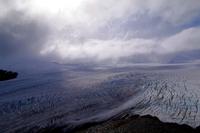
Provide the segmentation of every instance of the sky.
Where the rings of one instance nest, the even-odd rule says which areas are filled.
[[[143,1],[139,0],[0,0],[0,59],[8,61],[14,59],[18,60],[23,59],[41,59],[65,63],[73,62],[115,63],[151,63],[192,62],[199,61],[200,57],[200,0],[147,0]]]

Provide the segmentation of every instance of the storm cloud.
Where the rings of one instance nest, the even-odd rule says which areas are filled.
[[[6,6],[4,12],[4,14],[1,14],[0,21],[0,57],[4,58],[10,56],[36,56],[39,52],[41,49],[42,44],[46,41],[46,38],[48,34],[48,26],[44,23],[36,18],[33,17],[26,13],[26,10],[18,9],[17,9],[16,5],[13,5],[12,1],[3,1],[4,4],[0,5],[2,6],[2,5]]]
[[[56,60],[64,62],[75,61],[83,61],[105,62],[105,61],[112,62],[128,61],[137,62],[164,62],[168,62],[171,58],[175,58],[171,55],[176,55],[182,52],[200,51],[200,27],[200,2],[197,0],[175,0],[170,2],[166,0],[149,0],[145,1],[135,0],[121,0],[117,1],[113,0],[108,0],[104,1],[100,0],[71,0],[67,1],[63,0],[54,0],[50,1],[46,0],[32,0],[28,1],[24,0],[0,0],[0,58],[22,56],[40,58],[47,58],[51,60]]]

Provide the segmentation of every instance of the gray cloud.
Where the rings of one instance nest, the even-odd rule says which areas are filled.
[[[172,57],[170,56],[176,53],[194,50],[200,50],[200,37],[199,39],[200,33],[200,27],[195,27],[197,28],[192,28],[181,31],[181,32],[171,36],[164,39],[135,39],[123,40],[119,39],[107,40],[89,40],[83,43],[74,43],[67,41],[64,40],[59,42],[60,43],[55,42],[51,42],[52,45],[47,45],[45,49],[42,52],[42,54],[48,54],[52,53],[56,56],[58,56],[65,60],[65,59],[70,60],[88,59],[96,61],[103,61],[107,60],[118,61],[121,59],[128,58],[132,58],[136,61],[135,57],[140,57],[138,60],[142,58],[143,55],[144,57],[143,61],[144,60],[153,61],[159,61],[159,62],[165,58],[163,57]]]
[[[30,56],[34,55],[34,56],[38,54],[41,48],[43,43],[45,43],[48,31],[48,26],[41,21],[36,18],[32,18],[31,16],[27,16],[26,12],[23,10],[18,10],[14,8],[12,8],[16,6],[8,2],[7,4],[9,10],[7,10],[5,15],[3,16],[2,14],[0,21],[0,57],[15,56],[19,55],[26,56]]]
[[[181,32],[175,35],[170,37],[164,41],[163,42],[161,45],[162,50],[160,50],[164,52],[162,53],[171,53],[175,52],[191,50],[200,49],[200,27],[194,27],[196,28],[191,28],[184,30]]]
[[[138,0],[121,0],[117,1],[113,0],[108,0],[104,1],[100,0],[82,0],[66,1],[62,0],[58,1],[54,0],[50,1],[46,0],[32,0],[28,1],[22,0],[0,0],[0,57],[13,56],[49,57],[53,59],[60,60],[65,62],[72,61],[94,61],[101,62],[106,61],[119,62],[123,60],[130,61],[136,61],[141,60],[145,62],[155,62],[171,58],[170,55],[181,52],[196,50],[200,49],[199,44],[200,40],[198,39],[200,34],[198,24],[192,24],[199,20],[200,10],[200,2],[197,0],[184,1],[180,0],[175,0],[171,2],[164,0],[147,0],[146,2]]]

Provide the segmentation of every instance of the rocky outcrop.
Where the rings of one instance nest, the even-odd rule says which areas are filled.
[[[197,128],[195,129],[187,125],[181,125],[174,123],[164,123],[160,121],[157,117],[153,117],[149,115],[143,116],[135,115],[130,117],[121,119],[115,119],[104,122],[100,124],[95,125],[85,129],[83,128],[75,132],[78,133],[191,133],[198,132],[200,131],[199,128]]]
[[[2,70],[0,70],[0,81],[8,80],[13,79],[17,77],[18,73],[10,71]]]
[[[194,128],[191,127],[187,125],[181,125],[174,123],[167,123],[161,122],[157,117],[149,116],[151,115],[139,116],[140,115],[129,116],[125,114],[122,115],[122,116],[115,118],[103,122],[99,122],[93,123],[95,122],[86,123],[77,127],[73,127],[72,125],[54,126],[47,127],[43,128],[37,128],[39,127],[32,128],[29,130],[27,130],[27,132],[38,133],[199,133],[200,131],[200,127]],[[23,131],[24,130],[19,130],[19,132]]]

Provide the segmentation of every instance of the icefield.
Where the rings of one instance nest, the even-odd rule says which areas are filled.
[[[17,79],[8,81],[0,82],[0,132],[9,133],[15,131],[25,131],[33,127],[43,127],[56,124],[57,125],[64,125],[68,124],[74,126],[90,121],[100,121],[127,110],[133,114],[137,114],[144,115],[148,114],[159,117],[159,119],[165,122],[174,122],[182,124],[187,124],[193,127],[200,126],[200,64],[149,65],[138,65],[115,67],[87,67],[57,64],[51,63],[55,66],[50,70],[41,69],[40,71],[36,72],[24,71],[20,70],[21,74]]]

